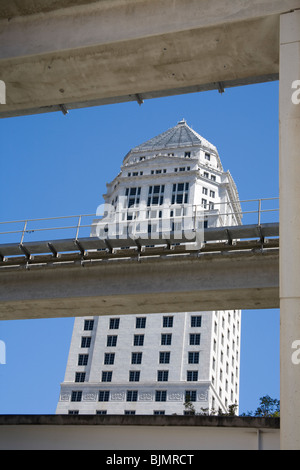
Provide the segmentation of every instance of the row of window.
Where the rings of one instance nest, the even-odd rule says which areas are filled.
[[[137,157],[132,160],[131,163],[134,162],[139,161],[143,161],[150,158],[153,158],[153,156],[147,156],[149,157],[143,156],[139,156],[141,157]],[[181,157],[184,155],[185,158],[191,158],[191,151],[184,151],[184,153],[180,155],[178,154],[176,155]],[[210,161],[211,157],[211,155],[209,152],[205,152],[205,154],[204,158],[209,161]],[[165,154],[165,155],[170,156],[174,156],[175,154],[173,152]],[[155,155],[158,156],[162,156],[159,154]]]
[[[133,346],[144,346],[145,335],[143,334],[133,334]],[[172,343],[172,336],[171,332],[166,334],[161,334],[160,344],[164,346],[170,346]],[[107,347],[116,347],[117,343],[118,335],[107,335],[106,344]],[[200,339],[201,337],[199,333],[197,334],[189,334],[189,345],[200,345]],[[81,348],[89,348],[91,344],[91,337],[84,337],[84,335],[81,339]]]
[[[169,370],[157,370],[157,382],[168,382],[169,378]],[[190,382],[193,381],[198,381],[198,370],[188,370],[186,377],[186,381]],[[142,372],[138,370],[129,371],[129,382],[140,382],[140,372]],[[113,371],[102,371],[101,382],[112,382]],[[75,372],[75,383],[84,383],[86,378],[86,372]]]
[[[188,364],[199,364],[200,355],[199,351],[189,351],[188,354]],[[159,364],[170,364],[170,359],[171,351],[160,351],[159,354]],[[142,352],[132,352],[131,357],[131,364],[142,364]],[[115,358],[115,353],[104,353],[104,365],[113,365]],[[88,363],[89,354],[78,354],[78,366],[86,366]]]
[[[126,402],[134,402],[138,401],[138,397],[139,391],[137,390],[127,390],[126,395]],[[167,401],[167,390],[155,390],[155,402],[163,402]],[[110,390],[100,390],[98,393],[98,402],[106,402],[110,401]],[[185,402],[189,401],[193,402],[197,401],[197,390],[185,390]],[[71,394],[71,402],[82,402],[82,391],[78,390],[74,390]]]
[[[211,190],[209,190],[209,193],[208,192],[208,188],[204,187],[202,188],[202,192],[205,196],[206,195],[210,194],[208,195],[213,198],[215,198],[215,191]]]
[[[124,410],[124,415],[135,415],[137,411],[133,410]],[[163,410],[154,410],[153,413],[155,415],[165,415],[165,411]],[[96,410],[96,415],[107,415],[107,410]],[[69,410],[68,413],[70,415],[79,415],[79,410]],[[184,412],[184,414],[188,414],[190,413]]]
[[[187,181],[186,183],[175,183],[172,185],[172,189],[171,204],[188,204],[189,184]],[[148,187],[148,193],[147,206],[158,205],[163,205],[164,199],[165,185],[154,185]],[[136,206],[140,203],[141,187],[131,187],[125,189],[125,195],[127,199],[127,203],[126,204],[128,208]]]
[[[214,210],[214,203],[211,201],[207,201],[206,199],[202,198],[201,200],[201,204],[204,209]]]
[[[133,163],[139,161],[143,161],[147,159],[153,158],[153,156],[147,156],[149,157],[144,156],[140,156],[140,157],[133,158],[130,163]],[[184,155],[185,158],[191,158],[191,152],[189,151],[185,151],[184,153],[180,155],[178,153],[177,156],[181,157]],[[210,161],[211,159],[211,155],[209,152],[205,152],[204,158],[206,159],[204,160]],[[172,152],[173,153],[168,153],[165,155],[169,156],[173,156],[176,155]],[[162,156],[159,154],[155,156]]]
[[[203,177],[207,178],[207,180],[210,176],[211,181],[215,181],[214,182],[216,181],[216,176],[212,174],[209,175],[209,173],[205,171],[203,173]]]
[[[167,169],[158,169],[154,170],[151,170],[150,173],[151,175],[158,174],[163,174],[167,173]],[[127,175],[129,177],[134,176],[132,177],[139,176],[143,176],[143,171],[134,171],[132,172],[128,172]],[[177,172],[190,171],[190,166],[186,166],[188,167],[176,167],[174,168],[174,172]]]
[[[201,315],[191,315],[190,320],[190,327],[201,327],[202,319]],[[173,327],[173,323],[174,317],[172,316],[163,316],[162,321],[162,326],[170,328]],[[109,329],[119,329],[120,325],[120,318],[110,318],[109,323]],[[135,326],[137,328],[146,328],[146,323],[147,317],[136,317],[136,321]],[[92,331],[94,328],[94,319],[88,319],[84,321],[84,331]]]

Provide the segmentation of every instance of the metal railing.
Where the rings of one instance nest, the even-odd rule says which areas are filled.
[[[236,219],[238,215],[243,218],[243,224],[253,224],[260,225],[263,223],[278,221],[279,209],[279,197],[252,199],[237,202],[235,207],[228,203],[214,203],[214,206],[209,209],[203,205],[192,205],[184,204],[144,207],[140,205],[139,206],[122,209],[113,213],[113,217],[118,219],[124,226],[132,221],[126,220],[128,215],[134,211],[139,213],[140,220],[145,222],[145,214],[141,217],[141,211],[170,211],[182,208],[182,213],[178,216],[174,215],[169,217],[170,222],[183,221],[187,218],[191,218],[194,228],[197,228],[197,220],[206,221],[208,226],[226,226],[230,217]],[[82,236],[86,237],[90,236],[92,230],[95,225],[95,220],[110,224],[111,218],[107,217],[102,217],[96,214],[81,214],[79,215],[73,215],[54,217],[25,219],[21,220],[0,222],[0,244],[7,243],[17,243],[22,244],[26,241],[35,241],[44,239],[73,238],[77,239]],[[163,216],[158,217],[148,217],[150,222],[162,220]],[[133,222],[138,223],[138,217]],[[236,222],[231,224],[236,225]]]

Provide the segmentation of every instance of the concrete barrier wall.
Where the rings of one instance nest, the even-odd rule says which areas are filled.
[[[279,450],[280,446],[279,425],[279,419],[273,418],[190,416],[121,416],[117,415],[95,416],[72,415],[36,416],[0,416],[0,450],[101,450],[113,453],[117,450],[126,451],[157,450],[180,452],[187,450],[191,451],[208,450]]]

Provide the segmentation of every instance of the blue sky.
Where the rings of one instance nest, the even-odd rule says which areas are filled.
[[[215,91],[190,94],[146,101],[140,107],[136,102],[71,111],[65,116],[60,112],[0,120],[0,157],[1,171],[0,200],[0,221],[96,213],[97,206],[103,202],[102,196],[106,191],[106,183],[112,180],[119,171],[124,156],[131,148],[174,126],[183,118],[198,133],[217,146],[224,169],[229,169],[236,183],[241,200],[274,197],[278,197],[278,82],[227,89],[222,95]],[[61,382],[63,381],[73,326],[73,318],[0,322],[0,340],[6,343],[6,364],[0,364],[0,414],[51,414],[55,412]],[[240,403],[240,412],[254,411],[259,403],[259,398],[267,394],[274,398],[279,398],[279,310],[255,310],[242,312]],[[278,214],[274,214],[272,220],[278,220]]]

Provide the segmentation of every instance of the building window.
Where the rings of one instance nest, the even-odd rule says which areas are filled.
[[[93,330],[94,324],[94,320],[85,320],[84,323],[84,330],[89,331]]]
[[[75,375],[75,382],[85,382],[85,378],[86,374],[85,372],[76,372]]]
[[[165,186],[163,185],[155,185],[149,187],[148,196],[147,206],[156,205],[162,205],[164,200],[164,192]]]
[[[129,381],[132,382],[139,382],[140,378],[140,371],[129,371]]]
[[[210,191],[210,197],[215,198],[215,191],[211,190]]]
[[[203,175],[205,178],[209,178],[209,173],[208,172],[204,172]]]
[[[209,161],[210,161],[211,157],[210,159],[210,154],[209,153],[205,153],[205,159]]]
[[[170,352],[160,352],[159,355],[159,363],[162,364],[169,364],[170,362]]]
[[[171,345],[172,338],[172,334],[161,334],[161,345]]]
[[[111,382],[112,380],[112,371],[103,371],[102,374],[102,382]]]
[[[109,365],[110,365],[114,364],[115,354],[116,353],[105,353],[104,358],[104,364]]]
[[[126,188],[125,193],[126,198],[127,196],[127,207],[129,208],[138,205],[140,201],[140,197],[141,187],[132,187],[130,188]]]
[[[80,402],[82,399],[82,391],[72,391],[71,397],[71,401],[74,402]]]
[[[198,371],[187,371],[187,381],[197,381],[198,379]]]
[[[91,344],[91,337],[82,337],[81,340],[81,348],[89,348]]]
[[[193,345],[200,345],[200,334],[190,334],[190,343],[188,344]]]
[[[193,410],[188,410],[190,411],[184,410],[184,413],[182,413],[186,416],[195,415],[195,411]]]
[[[96,410],[96,415],[106,415],[107,414],[107,410]]]
[[[203,198],[201,200],[201,205],[202,205],[205,210],[207,205],[207,200]]]
[[[207,195],[208,193],[208,189],[205,187],[203,187],[202,190],[202,194]]]
[[[137,401],[138,397],[138,391],[136,390],[128,390],[127,393],[126,401]]]
[[[79,415],[79,410],[68,410],[68,415]]]
[[[124,410],[124,414],[127,415],[135,415],[136,413],[136,411],[134,410]]]
[[[174,184],[173,184],[171,204],[177,204],[188,203],[189,183],[176,183]]]
[[[118,318],[111,318],[110,321],[109,329],[119,329],[119,327],[120,319]]]
[[[164,401],[165,403],[167,395],[167,391],[165,390],[156,390],[155,393],[155,401],[161,401],[159,402]]]
[[[201,316],[191,316],[191,327],[201,327]]]
[[[142,352],[133,352],[131,358],[131,364],[141,364],[142,362]]]
[[[146,326],[146,317],[137,317],[136,320],[136,328],[145,328]]]
[[[211,175],[211,179],[212,181],[216,181],[216,176],[215,175]]]
[[[165,411],[163,410],[154,410],[153,413],[155,415],[165,415]]]
[[[187,151],[187,153],[186,151],[184,155],[186,158],[190,158],[191,156],[191,152]]]
[[[168,381],[168,377],[169,371],[167,370],[158,370],[157,373],[157,381],[161,382],[164,381]]]
[[[110,347],[115,347],[117,344],[117,335],[108,335],[107,338],[107,346]]]
[[[105,400],[105,402],[109,401],[109,399],[110,391],[99,391],[98,400],[99,401],[104,402]]]
[[[188,352],[188,363],[191,364],[198,364],[199,362],[199,352],[194,352],[195,351],[191,352]]]
[[[86,366],[88,362],[88,359],[89,355],[87,354],[79,354],[78,357],[78,365],[81,366]]]
[[[134,335],[134,339],[133,344],[135,346],[143,346],[144,344],[144,335]]]
[[[196,401],[196,391],[194,390],[186,390],[185,395],[185,401],[188,402],[192,402]]]
[[[164,316],[163,319],[163,327],[173,327],[173,316]]]

